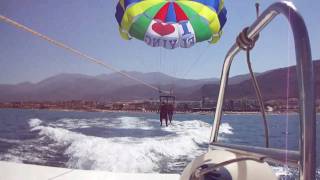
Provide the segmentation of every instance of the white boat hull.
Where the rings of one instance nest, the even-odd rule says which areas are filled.
[[[137,173],[117,173],[101,171],[91,170],[79,170],[53,167],[34,165],[9,162],[0,161],[0,179],[3,180],[129,180],[127,179],[134,180],[178,180],[181,176],[177,174],[158,174],[154,173],[146,174],[148,173],[143,174]]]
[[[244,160],[246,161],[241,161],[233,163],[223,166],[230,178],[224,177],[218,173],[219,176],[213,179],[221,180],[223,179],[244,180],[277,180],[278,178],[267,163],[263,163],[257,162],[250,160]],[[216,150],[210,150],[209,152],[202,155],[194,159],[184,170],[181,176],[181,180],[190,180],[190,176],[194,173],[197,168],[205,164],[217,164],[234,159],[242,157],[241,155],[226,151]],[[203,178],[199,178],[200,180],[205,179]]]

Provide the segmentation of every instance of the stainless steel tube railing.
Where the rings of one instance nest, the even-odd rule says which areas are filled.
[[[290,24],[293,34],[295,46],[296,60],[296,68],[299,92],[300,116],[300,155],[299,167],[300,171],[300,179],[307,180],[311,180],[315,179],[316,157],[315,159],[316,151],[316,123],[314,91],[314,79],[309,38],[306,26],[303,19],[292,2],[287,1],[277,2],[268,7],[249,28],[247,37],[252,38],[262,31],[277,15],[282,14],[286,17]],[[240,50],[237,44],[235,43],[228,52],[225,58],[220,84],[220,90],[218,99],[210,142],[213,143],[217,143],[219,128],[221,121],[222,112],[224,97],[231,65],[234,57]]]

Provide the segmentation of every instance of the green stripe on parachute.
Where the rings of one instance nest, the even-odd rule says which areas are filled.
[[[199,42],[203,41],[208,40],[212,37],[212,33],[209,27],[208,23],[204,18],[199,15],[192,9],[185,5],[178,2],[175,3],[178,3],[188,17],[191,24],[194,30],[196,38],[196,41]]]
[[[159,10],[164,6],[166,2],[162,2],[164,3],[159,3],[159,4],[152,7],[147,10],[137,18],[132,25],[129,31],[129,33],[131,36],[143,41],[144,39],[145,34],[152,20]]]

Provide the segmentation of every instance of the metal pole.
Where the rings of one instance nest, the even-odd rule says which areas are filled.
[[[314,90],[314,84],[313,69],[309,38],[306,26],[303,19],[296,9],[292,2],[286,1],[281,2],[277,2],[273,4],[259,16],[259,17],[250,27],[248,31],[248,37],[252,38],[263,30],[277,15],[282,14],[288,19],[292,30],[295,44],[297,76],[299,92],[300,114],[300,179],[307,180],[311,180],[315,179],[316,159],[315,157],[316,153],[316,124]],[[236,43],[235,43],[228,52],[226,56],[221,76],[220,89],[215,115],[212,132],[210,140],[212,142],[217,142],[219,128],[221,120],[222,110],[225,92],[227,84],[230,68],[234,57],[240,50]]]

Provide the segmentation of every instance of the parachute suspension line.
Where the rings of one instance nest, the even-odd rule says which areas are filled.
[[[0,15],[0,20],[1,20],[19,29],[21,29],[30,33],[33,35],[38,37],[56,46],[66,50],[85,59],[90,62],[93,63],[97,64],[112,71],[116,72],[127,78],[140,83],[148,87],[157,91],[160,89],[156,87],[132,76],[126,73],[121,71],[120,69],[116,68],[111,65],[106,63],[101,60],[92,57],[78,50],[73,48],[53,39],[34,30],[15,21],[2,15]]]
[[[196,57],[195,61],[193,61],[193,62],[188,68],[185,72],[185,73],[182,74],[182,78],[184,78],[190,73],[192,69],[200,60],[206,52],[207,51],[209,46],[211,45],[209,43],[204,50]],[[178,79],[177,77],[174,81],[173,79],[172,86],[171,90],[170,88],[170,93],[173,93],[173,89],[175,88],[175,84]],[[176,72],[175,70],[175,74],[177,74]]]
[[[186,77],[191,71],[195,66],[201,59],[208,49],[208,48],[210,45],[209,43],[204,50],[196,57],[195,61],[193,61],[193,62],[188,68],[185,72],[182,77]]]
[[[174,92],[175,84],[174,86],[176,74],[177,69],[175,64],[178,62],[175,61],[170,61],[170,59],[168,56],[167,52],[170,52],[165,50],[166,51],[163,51],[162,55],[162,59],[165,65],[164,67],[165,67],[164,73],[165,71],[167,74],[168,75],[175,77],[173,78],[169,81],[168,82],[168,89],[169,87],[168,91],[170,96],[173,96]],[[171,63],[168,63],[169,60]],[[170,54],[169,57],[170,57],[171,57]]]
[[[172,92],[171,93],[173,94],[176,88],[176,86],[175,82],[177,78],[178,67],[179,61],[180,63],[180,58],[178,58],[177,61],[173,61],[173,65],[171,67],[171,71],[174,77],[174,79],[172,79],[171,84],[172,84],[171,89]]]
[[[162,65],[163,67],[162,58],[162,48],[159,48],[159,65],[158,69],[159,73],[163,72],[163,68]],[[160,77],[158,77],[157,81],[160,89],[161,89],[162,85],[160,79]],[[160,74],[158,75],[160,76]]]
[[[190,73],[192,69],[200,60],[209,48],[210,44],[208,44],[204,50],[203,48],[203,50],[196,58],[193,62],[182,75],[182,78],[184,78]],[[177,77],[176,79],[172,81],[172,85],[170,91],[170,95],[173,95],[175,87],[176,82],[178,79]],[[177,72],[176,69],[173,68],[175,76],[176,74],[177,76]]]

